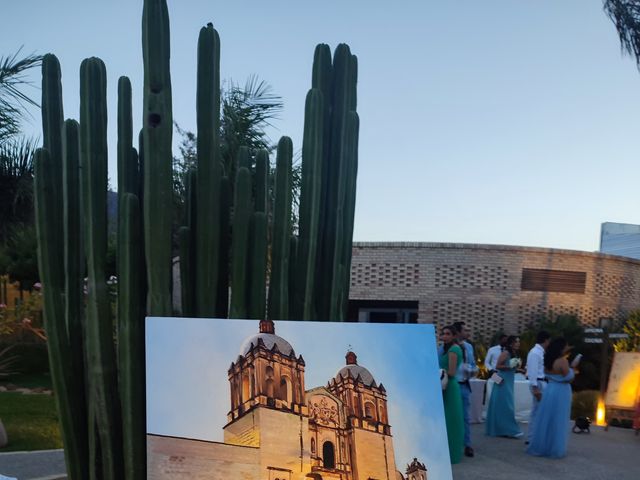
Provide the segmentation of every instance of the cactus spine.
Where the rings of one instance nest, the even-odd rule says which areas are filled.
[[[280,139],[277,150],[275,190],[273,213],[271,280],[269,290],[269,301],[268,314],[270,319],[289,319],[289,300],[288,296],[289,282],[289,258],[291,227],[291,178],[292,156],[292,140],[288,137],[284,136]]]
[[[219,145],[220,77],[219,69],[220,49],[220,42],[218,34],[210,23],[201,29],[198,41],[197,106],[197,157],[198,169],[197,206],[196,267],[196,310],[198,316],[214,316],[216,308],[217,283],[219,279],[220,215],[218,204],[221,172]]]
[[[172,178],[172,137],[173,123],[172,116],[170,72],[170,38],[168,12],[165,0],[145,0],[143,10],[142,34],[144,69],[144,112],[143,116],[144,146],[144,200],[145,248],[147,260],[148,292],[148,315],[172,316],[171,292],[172,274],[171,244],[173,183]]]
[[[107,218],[106,193],[107,189],[107,119],[106,96],[106,71],[103,62],[95,57],[83,61],[81,67],[81,93],[80,116],[81,151],[83,167],[83,185],[82,192],[85,209],[84,215],[88,277],[87,318],[86,324],[90,414],[95,417],[95,433],[99,440],[102,472],[91,472],[92,476],[116,479],[123,477],[121,423],[117,385],[117,375],[112,326],[106,280]]]

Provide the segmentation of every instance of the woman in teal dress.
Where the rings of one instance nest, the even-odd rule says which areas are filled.
[[[519,366],[514,364],[511,360],[517,358],[517,354],[520,344],[519,338],[515,336],[510,336],[507,340],[507,344],[498,359],[496,367],[497,373],[503,380],[500,384],[494,382],[489,403],[485,425],[485,433],[489,436],[500,437],[520,438],[523,434],[515,418],[514,391],[514,379],[516,370]]]
[[[570,428],[569,422],[571,409],[572,393],[570,382],[574,379],[575,373],[570,366],[566,356],[569,350],[567,342],[564,338],[556,338],[549,344],[544,357],[545,374],[549,384],[545,389],[540,402],[536,419],[536,428],[527,450],[530,455],[554,458],[563,458],[566,454],[567,444]]]
[[[444,409],[450,457],[451,464],[459,463],[462,457],[464,446],[464,431],[462,397],[459,385],[455,377],[458,365],[462,363],[463,354],[461,348],[455,342],[455,336],[453,327],[448,326],[442,328],[440,338],[443,343],[443,352],[439,357],[439,362],[440,368],[444,369],[448,375],[447,387],[443,392]]]

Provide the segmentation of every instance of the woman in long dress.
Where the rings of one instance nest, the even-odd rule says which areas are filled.
[[[455,335],[452,327],[448,326],[442,328],[440,338],[443,343],[443,352],[439,357],[439,366],[446,371],[448,376],[447,386],[443,393],[445,416],[450,458],[452,464],[459,463],[462,457],[464,446],[464,433],[463,410],[461,393],[459,385],[455,377],[458,366],[461,364],[463,356],[461,348],[455,342]]]
[[[515,372],[518,367],[517,354],[520,344],[519,338],[515,336],[509,336],[506,345],[498,359],[496,367],[497,373],[503,380],[499,383],[494,383],[490,398],[485,426],[485,431],[486,435],[495,437],[500,436],[514,438],[520,438],[523,434],[515,418],[514,385]]]
[[[548,380],[548,384],[544,391],[539,405],[536,421],[536,428],[526,451],[531,455],[555,458],[561,458],[566,455],[567,443],[570,429],[569,425],[572,396],[571,382],[574,378],[576,372],[570,366],[566,356],[569,350],[567,342],[564,338],[555,338],[549,345],[545,353],[544,359],[545,373]]]

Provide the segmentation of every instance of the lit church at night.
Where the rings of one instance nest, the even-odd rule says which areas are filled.
[[[244,341],[237,359],[229,366],[230,406],[224,431],[224,443],[148,434],[148,479],[275,480],[427,480],[427,468],[416,459],[401,472],[396,464],[391,427],[388,415],[386,390],[365,367],[358,365],[356,353],[349,351],[346,355],[346,363],[324,387],[305,388],[305,361],[285,339],[275,334],[273,321],[262,320],[257,333]]]

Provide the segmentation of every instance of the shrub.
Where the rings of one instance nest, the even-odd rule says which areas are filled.
[[[572,398],[571,418],[574,419],[580,416],[588,417],[593,420],[595,420],[598,400],[599,395],[599,391],[595,390],[582,390],[584,391],[574,392]]]
[[[11,367],[11,371],[19,372],[23,374],[40,373],[48,373],[49,369],[47,345],[43,343],[18,343],[12,345],[11,354],[16,358]],[[9,345],[4,344],[0,344],[0,351]]]

